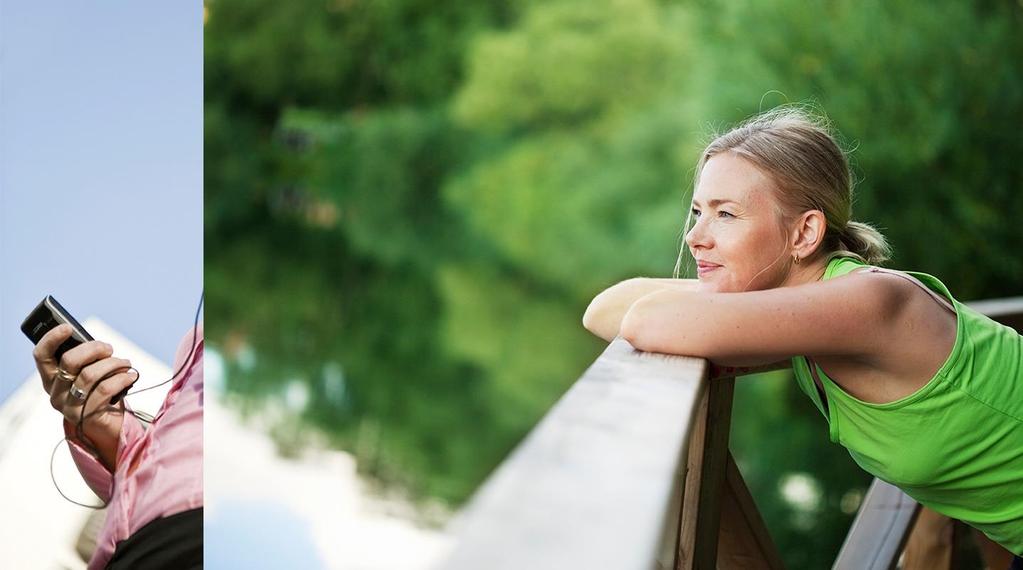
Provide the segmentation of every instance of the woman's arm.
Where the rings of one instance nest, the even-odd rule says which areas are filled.
[[[621,325],[621,335],[639,350],[704,357],[724,366],[751,366],[779,361],[794,355],[845,355],[872,358],[883,353],[892,342],[907,290],[894,280],[872,278],[863,274],[854,274],[826,281],[760,291],[737,293],[712,293],[667,289],[649,294],[632,304]]]
[[[692,279],[640,278],[633,278],[621,282],[603,291],[592,300],[583,317],[583,326],[591,332],[609,342],[618,336],[623,318],[634,302],[643,297],[652,293],[665,290],[695,291],[699,280]]]

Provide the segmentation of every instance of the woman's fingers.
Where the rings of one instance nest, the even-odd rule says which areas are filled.
[[[98,361],[86,366],[78,375],[74,383],[76,387],[86,394],[90,393],[95,385],[99,384],[89,397],[87,414],[98,407],[108,405],[111,398],[138,378],[138,373],[132,367],[131,362],[125,359],[109,357]],[[125,382],[125,377],[131,377],[130,381]]]
[[[134,369],[128,370],[122,368],[124,371],[105,378],[101,377],[91,396],[88,401],[86,413],[90,414],[96,409],[110,406],[109,402],[112,397],[131,385],[138,379],[138,374]],[[92,390],[92,385],[88,388],[83,388],[83,392],[87,394]]]
[[[69,338],[73,331],[70,325],[63,324],[47,332],[39,341],[32,352],[52,406],[73,423],[81,421],[95,429],[101,429],[108,424],[112,426],[119,421],[122,407],[110,405],[110,399],[138,380],[138,374],[131,366],[130,360],[112,357],[113,346],[99,341],[85,342],[65,352],[58,363],[54,355],[59,346]],[[58,367],[75,379],[71,382],[57,376]],[[71,395],[72,387],[76,393],[81,392],[86,397],[80,398]]]
[[[33,358],[35,359],[45,390],[50,393],[50,383],[56,371],[57,363],[54,357],[54,354],[59,346],[72,335],[72,326],[64,324],[50,330],[42,337],[33,350]]]
[[[74,383],[55,377],[57,370],[57,364],[52,361],[52,350],[48,346],[49,354],[42,353],[43,360],[37,361],[40,373],[43,378],[44,387],[50,395],[51,406],[69,417],[66,408],[81,408],[81,400],[70,395],[70,390],[73,384],[81,390],[83,381],[79,378],[75,378]],[[108,344],[98,341],[89,341],[73,348],[64,353],[59,366],[72,377],[77,377],[84,368],[95,362],[110,358],[113,348]],[[41,338],[39,345],[43,343]]]
[[[63,393],[65,400],[62,410],[65,416],[72,422],[77,422],[80,418],[85,403],[84,412],[88,420],[107,411],[115,412],[120,410],[115,406],[111,406],[109,402],[112,397],[133,384],[138,378],[138,373],[133,369],[127,369],[131,366],[126,360],[110,358],[86,368],[76,381],[75,386],[87,395],[87,401],[77,399],[70,395],[66,389]],[[79,385],[83,376],[96,376],[87,385]],[[103,372],[98,368],[104,363]],[[117,361],[108,365],[107,361]],[[100,415],[96,420],[102,420]]]
[[[53,355],[57,348],[72,335],[73,331],[70,323],[52,327],[36,344],[36,348],[32,349],[32,357],[36,359],[36,367],[39,371],[39,376],[43,382],[43,390],[52,395],[53,376],[57,370],[57,362]]]
[[[92,363],[86,366],[79,372],[78,377],[74,382],[76,386],[82,390],[88,392],[96,382],[120,369],[126,369],[131,368],[131,364],[128,360],[119,358],[109,357]]]
[[[54,360],[53,356],[57,348],[72,334],[73,330],[71,326],[66,324],[62,324],[52,329],[45,334],[36,345],[33,351],[33,355],[36,360],[40,362],[46,362]]]
[[[87,366],[92,363],[102,359],[109,358],[113,352],[113,347],[109,344],[94,340],[82,344],[71,349],[64,353],[61,359],[60,366],[67,372],[72,375],[77,375]]]

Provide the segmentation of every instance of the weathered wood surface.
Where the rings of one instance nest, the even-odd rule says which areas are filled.
[[[957,526],[964,524],[925,507],[921,506],[914,524],[910,530],[907,542],[903,550],[899,566],[900,570],[955,570],[954,562],[962,545],[956,540]],[[1010,559],[996,566],[986,565],[995,570],[1001,570],[1009,567],[1011,563]]]
[[[677,570],[713,570],[716,566],[719,535],[722,497],[725,486],[734,378],[721,378],[710,383],[701,398],[690,438],[678,543],[675,565]]]
[[[878,479],[874,479],[835,562],[833,570],[883,570],[894,569],[908,539],[909,533],[921,506],[896,487]]]
[[[446,570],[603,568],[632,569],[671,568],[675,551],[689,435],[698,400],[706,386],[707,364],[705,360],[636,352],[626,341],[617,338],[485,483],[451,527],[457,541],[451,556],[441,567]]]

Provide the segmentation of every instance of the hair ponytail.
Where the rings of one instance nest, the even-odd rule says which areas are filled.
[[[854,257],[865,263],[872,265],[880,265],[891,258],[892,250],[886,239],[877,229],[866,223],[853,221],[849,221],[844,231],[838,237],[838,248],[829,254],[829,258],[844,256]]]

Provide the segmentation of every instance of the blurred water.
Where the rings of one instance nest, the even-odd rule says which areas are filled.
[[[232,570],[243,568],[254,570],[261,569],[296,568],[315,570],[326,567],[310,537],[309,524],[288,507],[274,502],[227,501],[221,505],[212,516],[207,516],[204,521],[204,568]]]

